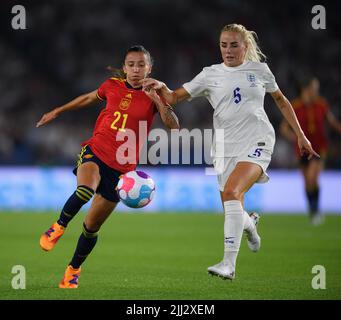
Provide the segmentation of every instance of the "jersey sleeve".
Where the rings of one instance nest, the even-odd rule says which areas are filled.
[[[204,71],[201,71],[198,75],[194,77],[191,81],[184,84],[183,83],[183,88],[190,94],[191,98],[193,98],[206,95],[207,84],[206,83],[206,77]]]
[[[97,98],[102,101],[106,100],[106,93],[108,84],[108,80],[107,80],[101,84],[97,91]]]
[[[271,93],[277,91],[279,88],[276,82],[275,77],[271,71],[267,64],[264,64],[263,75],[263,79],[265,86],[265,88],[266,92]]]

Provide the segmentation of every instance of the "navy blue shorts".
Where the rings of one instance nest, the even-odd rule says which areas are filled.
[[[96,156],[91,150],[89,146],[84,146],[81,151],[81,153],[77,156],[79,157],[77,165],[72,172],[77,176],[77,169],[81,164],[92,161],[98,165],[101,179],[98,187],[96,193],[100,194],[105,199],[116,203],[120,201],[117,193],[115,189],[119,181],[119,177],[123,174],[122,173],[109,167]]]

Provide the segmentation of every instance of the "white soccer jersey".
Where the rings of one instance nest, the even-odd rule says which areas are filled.
[[[201,96],[205,96],[212,106],[214,110],[213,123],[215,134],[212,147],[212,157],[230,157],[237,156],[250,144],[259,145],[268,150],[272,153],[275,141],[275,132],[264,110],[264,97],[266,92],[275,92],[278,88],[274,76],[266,63],[246,61],[242,65],[235,67],[228,67],[223,63],[204,68],[192,81],[188,82],[183,85],[184,89],[190,94],[191,98]]]

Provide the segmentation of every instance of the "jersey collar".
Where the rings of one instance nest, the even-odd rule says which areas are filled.
[[[127,81],[128,80],[125,80],[125,84],[126,88],[134,90],[138,90],[138,91],[142,90],[142,86],[137,88],[132,87]]]
[[[249,63],[249,61],[248,60],[244,61],[241,65],[234,67],[230,67],[225,65],[224,62],[222,63],[221,64],[224,69],[230,71],[235,71],[239,70]]]

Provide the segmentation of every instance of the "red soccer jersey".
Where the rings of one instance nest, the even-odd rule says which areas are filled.
[[[100,114],[96,122],[93,135],[90,139],[82,143],[82,146],[89,145],[91,149],[97,157],[110,167],[123,173],[130,171],[135,169],[139,159],[140,151],[151,127],[154,116],[157,110],[154,104],[148,96],[141,90],[126,87],[126,81],[118,78],[111,78],[107,80],[98,88],[97,95],[100,100],[106,100],[106,107]]]
[[[325,121],[329,108],[327,101],[320,96],[317,100],[309,105],[305,105],[299,98],[295,99],[292,103],[295,112],[303,131],[317,153],[326,153],[328,144],[326,131],[325,126]],[[296,143],[296,152],[299,156],[299,149]]]

